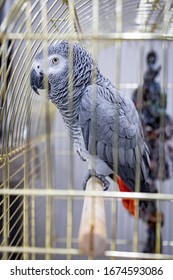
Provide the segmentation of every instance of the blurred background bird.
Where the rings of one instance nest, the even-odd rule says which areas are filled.
[[[147,69],[144,75],[143,85],[134,91],[132,99],[139,113],[141,120],[147,144],[149,148],[150,152],[150,156],[151,162],[149,172],[149,183],[151,188],[157,193],[157,185],[156,187],[157,180],[165,180],[171,178],[173,170],[173,155],[172,157],[173,146],[171,142],[171,139],[173,135],[173,120],[166,111],[167,102],[167,98],[166,93],[162,93],[160,85],[156,80],[156,78],[159,74],[162,66],[156,66],[157,58],[156,52],[152,50],[147,54],[146,61],[147,65]],[[155,213],[148,222],[148,237],[144,248],[144,252],[153,253],[155,252],[156,240],[156,219],[157,213]],[[161,212],[161,224],[163,224],[163,215]],[[162,162],[159,164],[157,163]]]

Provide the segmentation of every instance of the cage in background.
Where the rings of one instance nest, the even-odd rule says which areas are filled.
[[[171,115],[173,101],[172,96],[173,84],[171,59],[173,47],[172,40],[173,24],[172,20],[173,8],[171,1],[146,0],[124,1],[119,0],[101,1],[91,0],[65,1],[61,0],[35,1],[12,1],[12,5],[9,11],[4,17],[0,28],[1,47],[0,52],[1,64],[0,77],[1,93],[0,97],[1,107],[1,112],[0,191],[0,259],[79,259],[88,257],[80,254],[78,247],[78,234],[80,223],[83,200],[86,195],[82,190],[82,179],[88,167],[75,155],[70,141],[66,133],[60,116],[56,108],[48,102],[45,93],[37,96],[31,91],[30,80],[30,71],[33,58],[39,50],[46,47],[48,43],[56,41],[67,40],[72,43],[77,41],[84,45],[93,55],[105,76],[111,79],[118,89],[130,96],[137,87],[142,84],[145,67],[145,56],[150,49],[156,49],[163,69],[159,78],[163,92],[167,93],[168,103],[167,110]],[[110,191],[104,192],[106,215],[107,245],[105,254],[99,258],[130,258],[173,259],[173,229],[171,218],[173,194],[172,189],[172,178],[165,182],[158,181],[159,194],[150,194],[151,199],[155,199],[163,212],[165,219],[163,229],[158,221],[158,235],[162,230],[162,239],[163,249],[162,254],[158,249],[152,254],[142,253],[143,242],[146,238],[146,227],[141,221],[130,216],[121,205],[123,194],[118,192],[117,186],[111,185]],[[140,193],[131,195],[139,199],[145,196]]]

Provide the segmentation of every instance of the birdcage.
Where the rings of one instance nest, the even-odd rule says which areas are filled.
[[[173,43],[173,5],[171,0],[136,0],[132,1],[124,0],[70,0],[28,0],[0,1],[1,15],[0,44],[0,82],[1,88],[0,101],[1,125],[0,132],[0,259],[7,259],[104,259],[126,258],[145,259],[173,259],[173,229],[171,216],[173,196],[172,187],[172,179],[164,180],[162,176],[157,180],[157,188],[158,192],[149,194],[137,192],[131,193],[119,192],[116,182],[112,181],[108,191],[96,190],[92,188],[84,191],[82,187],[82,179],[87,169],[86,163],[82,162],[74,150],[71,142],[64,128],[64,124],[57,108],[49,102],[45,91],[38,96],[32,91],[30,83],[30,74],[33,58],[42,48],[45,52],[48,45],[57,41],[67,40],[72,45],[77,42],[89,50],[101,70],[121,92],[130,97],[136,88],[143,83],[143,76],[146,69],[145,58],[148,52],[154,49],[157,53],[159,62],[163,67],[158,78],[163,92],[167,93],[167,106],[166,110],[171,116],[173,103],[172,94],[173,88],[172,63]],[[149,199],[157,202],[158,212],[164,214],[164,223],[156,216],[156,245],[154,251],[148,253],[142,251],[147,235],[147,225],[139,219],[132,216],[124,209],[121,202],[123,198],[136,198],[136,209],[141,199]],[[98,255],[94,250],[94,228],[97,221],[97,213],[93,214],[94,209],[101,212],[102,219],[101,239],[105,247]],[[82,245],[79,240],[80,228],[86,225],[90,214],[93,232],[89,233],[88,250],[81,251]],[[89,213],[82,223],[81,214],[83,210],[83,201],[86,201]],[[158,165],[162,175],[163,163],[162,148],[160,149]]]

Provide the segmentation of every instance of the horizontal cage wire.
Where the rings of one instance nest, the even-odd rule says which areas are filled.
[[[122,0],[55,0],[8,0],[0,2],[0,186],[0,259],[165,259],[173,259],[173,229],[171,218],[173,207],[172,177],[173,173],[173,117],[172,113],[173,99],[172,93],[173,87],[172,67],[173,42],[173,5],[171,0],[136,0],[132,1]],[[57,75],[57,83],[66,80],[61,88],[56,84],[56,97],[53,96],[53,88],[51,75]],[[111,168],[112,173],[102,172],[109,176],[108,181],[97,173],[99,163],[106,170]],[[84,178],[89,168],[92,169],[91,176],[83,189]],[[51,51],[60,48],[58,59],[53,57]],[[75,107],[81,95],[86,97],[79,107]],[[50,58],[54,64],[63,63],[57,69],[50,65]],[[145,188],[142,178],[146,180],[150,189]],[[109,190],[103,191],[106,181],[109,185]],[[150,164],[147,158],[147,148],[150,152]],[[36,75],[43,75],[42,79],[36,81]],[[67,73],[61,74],[62,69],[67,69]],[[125,182],[132,182],[133,175],[133,187]],[[63,97],[65,89],[69,95]],[[99,101],[99,94],[105,97]],[[83,157],[86,161],[82,161],[78,153]],[[61,46],[68,47],[68,52]],[[61,103],[58,94],[63,98]],[[86,89],[85,78],[88,82]]]

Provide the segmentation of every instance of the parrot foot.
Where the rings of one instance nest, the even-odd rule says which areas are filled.
[[[96,171],[91,169],[87,171],[89,172],[85,175],[83,183],[83,188],[85,191],[87,183],[89,179],[93,176],[97,177],[103,184],[103,190],[106,191],[109,187],[110,184],[109,181],[105,178],[106,177],[100,174],[98,174],[95,172]]]

